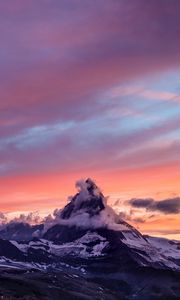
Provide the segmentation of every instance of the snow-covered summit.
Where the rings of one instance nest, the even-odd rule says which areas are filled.
[[[60,237],[59,232],[63,230],[63,235],[68,231],[68,227],[74,227],[78,228],[82,230],[92,230],[102,228],[106,228],[110,230],[119,231],[129,231],[133,232],[134,237],[142,237],[142,235],[133,227],[120,218],[120,216],[107,204],[107,200],[99,188],[92,179],[89,178],[85,180],[81,180],[77,181],[76,186],[78,190],[78,193],[70,199],[69,203],[59,212],[56,215],[54,220],[47,224],[45,224],[45,228],[44,232],[46,237],[54,236],[55,235]],[[61,226],[62,227],[57,227],[57,225]],[[56,228],[53,227],[56,225]]]
[[[106,200],[100,190],[92,179],[88,178],[87,180],[81,180],[77,181],[76,186],[78,188],[78,192],[64,208],[61,213],[60,217],[63,219],[68,219],[78,214],[86,213],[87,214],[91,217],[95,215],[98,215],[101,211],[105,209],[105,204]]]

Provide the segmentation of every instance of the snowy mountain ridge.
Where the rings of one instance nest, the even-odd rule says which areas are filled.
[[[180,243],[175,241],[170,241],[165,239],[146,236],[143,236],[140,232],[123,220],[107,205],[106,200],[101,191],[91,179],[77,182],[78,192],[62,210],[58,212],[55,219],[49,224],[45,224],[40,227],[35,228],[40,233],[34,238],[34,231],[27,227],[18,225],[18,238],[14,227],[12,225],[13,234],[9,231],[3,231],[2,235],[3,239],[0,240],[0,258],[2,264],[2,260],[7,264],[9,259],[9,265],[20,263],[33,265],[38,263],[38,268],[44,269],[44,265],[53,265],[53,268],[58,268],[59,264],[65,259],[71,260],[77,258],[88,261],[94,259],[109,260],[118,262],[119,268],[133,265],[150,267],[162,269],[168,269],[180,271]],[[32,234],[31,238],[20,240],[21,227],[23,229],[23,233],[22,237],[30,236]],[[26,227],[29,233],[26,236]],[[7,241],[5,238],[7,233]]]

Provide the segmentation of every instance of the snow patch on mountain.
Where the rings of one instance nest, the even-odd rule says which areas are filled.
[[[24,253],[28,253],[29,249],[41,250],[45,251],[50,254],[52,254],[56,256],[60,256],[60,257],[69,255],[74,256],[85,258],[100,256],[104,256],[105,254],[103,252],[105,249],[109,244],[109,243],[105,238],[94,232],[87,232],[83,237],[72,242],[61,244],[63,245],[55,244],[54,242],[43,239],[41,239],[37,241],[31,241],[28,243],[24,243],[13,241],[11,241],[11,243]]]

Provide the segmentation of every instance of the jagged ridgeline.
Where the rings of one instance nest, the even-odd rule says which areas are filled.
[[[62,209],[56,210],[53,217],[48,217],[44,223],[32,226],[25,223],[12,222],[0,230],[0,268],[12,268],[18,270],[42,272],[53,274],[54,272],[59,275],[62,281],[66,273],[70,274],[72,284],[79,284],[79,277],[99,284],[100,283],[108,289],[107,293],[111,296],[115,294],[118,297],[109,298],[105,298],[106,291],[103,291],[100,299],[142,299],[153,300],[154,294],[158,292],[158,299],[179,299],[180,295],[179,285],[180,279],[180,243],[177,241],[171,241],[166,239],[144,236],[132,226],[120,218],[107,203],[106,198],[97,186],[94,181],[89,179],[78,181],[76,184],[78,191],[76,195],[70,198],[66,206]]]
[[[179,246],[178,242],[171,242],[165,239],[155,238],[142,235],[139,231],[119,217],[112,208],[107,205],[106,198],[92,179],[88,178],[87,180],[81,180],[76,183],[78,191],[76,195],[72,197],[64,208],[57,211],[53,218],[49,219],[43,224],[31,226],[23,223],[14,223],[8,224],[5,228],[0,231],[1,243],[0,254],[5,257],[14,259],[20,257],[24,261],[31,263],[42,263],[46,262],[50,264],[55,263],[55,268],[63,257],[77,257],[85,259],[99,258],[103,259],[109,257],[118,262],[117,267],[121,268],[128,265],[149,266],[159,268],[167,268],[175,270],[180,270],[180,261]],[[7,253],[5,250],[8,244],[16,248],[19,253],[17,257],[14,257],[13,251]]]

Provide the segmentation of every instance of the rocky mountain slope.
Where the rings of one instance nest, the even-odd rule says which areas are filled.
[[[0,267],[25,270],[35,270],[48,273],[57,272],[67,272],[107,286],[114,293],[125,299],[140,299],[138,295],[141,295],[141,299],[164,299],[170,295],[171,299],[180,299],[180,276],[180,242],[176,241],[170,241],[166,239],[144,236],[133,227],[121,219],[106,203],[106,199],[91,178],[78,183],[78,192],[63,209],[59,211],[54,219],[50,223],[39,225],[35,228],[24,224],[18,224],[5,229],[0,232]],[[171,288],[167,288],[165,282],[169,282]],[[159,279],[158,283],[155,279],[157,275]],[[153,298],[147,298],[149,294]]]

